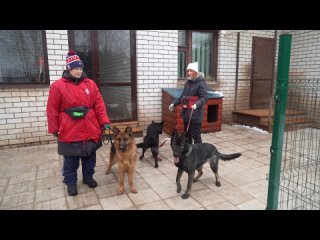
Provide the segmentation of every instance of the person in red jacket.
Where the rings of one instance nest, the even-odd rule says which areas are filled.
[[[62,174],[64,177],[64,182],[67,186],[67,191],[70,196],[74,196],[78,194],[77,185],[77,171],[81,158],[83,181],[84,184],[88,184],[91,189],[97,187],[97,182],[93,179],[94,169],[96,162],[96,150],[102,146],[101,137],[102,129],[110,128],[110,122],[103,99],[95,82],[87,77],[83,70],[84,64],[74,50],[69,50],[66,62],[66,69],[61,78],[53,83],[50,88],[47,104],[47,112],[48,132],[54,135],[58,138],[58,153],[64,156]]]

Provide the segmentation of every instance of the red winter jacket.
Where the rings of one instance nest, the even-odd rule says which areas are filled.
[[[58,141],[67,142],[84,141],[93,140],[97,143],[100,138],[102,131],[102,127],[106,124],[110,124],[110,121],[107,115],[105,105],[96,83],[92,80],[86,77],[77,84],[66,78],[63,77],[56,81],[51,85],[47,105],[47,110],[48,132],[51,133],[59,133]],[[91,108],[83,119],[72,119],[68,114],[64,112],[65,109],[78,106],[85,106]]]

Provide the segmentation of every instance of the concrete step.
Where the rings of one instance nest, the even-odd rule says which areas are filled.
[[[310,127],[312,127],[314,122],[314,121],[306,116],[302,115],[298,115],[296,116],[290,115],[292,116],[286,116],[285,123],[285,131],[289,131],[299,129]],[[269,127],[269,131],[272,132],[273,126],[273,119],[271,120],[271,124],[268,123],[268,119],[264,118],[265,119],[261,119],[261,123],[260,124],[261,128],[266,129],[266,131]]]
[[[269,109],[246,109],[248,110],[233,111],[233,122],[237,124],[248,125],[248,126],[260,128],[269,132],[272,132],[273,128],[273,113],[271,110],[271,123],[269,123],[269,113],[270,113]],[[304,128],[313,126],[316,123],[306,115],[303,111],[291,109],[287,109],[285,119],[285,130],[288,131],[296,129]]]

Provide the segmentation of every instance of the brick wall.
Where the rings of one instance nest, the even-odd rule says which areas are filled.
[[[46,31],[47,35],[47,47],[48,55],[49,73],[50,83],[52,84],[53,82],[61,77],[66,65],[65,58],[66,58],[66,54],[69,48],[68,45],[68,39],[67,30],[48,30]]]
[[[289,78],[289,82],[291,78],[292,79],[304,81],[307,80],[312,80],[304,86],[309,88],[301,88],[300,94],[295,94],[296,100],[299,104],[295,106],[293,102],[295,98],[291,95],[289,99],[291,106],[294,106],[303,111],[308,115],[308,118],[313,119],[315,126],[319,126],[320,113],[319,109],[320,103],[320,99],[318,95],[319,91],[320,81],[320,31],[318,30],[287,30],[282,32],[284,33],[292,34],[292,41],[290,61]]]
[[[136,40],[137,52],[137,89],[138,111],[138,115],[139,125],[145,129],[152,120],[157,121],[161,121],[161,88],[176,87],[177,85],[177,76],[178,62],[177,58],[178,40],[178,30],[148,30],[146,31],[137,31],[136,34],[137,42]]]
[[[223,122],[232,122],[232,110],[234,110],[234,104],[236,80],[236,65],[237,43],[237,33],[225,34],[220,32],[218,47],[219,45],[218,54],[218,85],[213,89],[220,91],[224,94],[223,107]],[[237,109],[249,108],[250,88],[251,61],[252,47],[252,36],[274,38],[274,30],[249,30],[240,32],[239,53],[238,87]]]
[[[47,143],[54,140],[52,136],[47,134],[46,108],[49,86],[47,87],[19,88],[4,88],[0,89],[0,149],[8,146],[25,145],[33,145],[41,143]],[[67,31],[48,30],[46,31],[47,37],[50,81],[58,79],[60,77],[65,66],[65,55],[68,48],[67,35]]]
[[[281,32],[283,33],[292,34],[292,41],[290,61],[290,78],[299,79],[319,79],[320,77],[320,30],[285,30]]]

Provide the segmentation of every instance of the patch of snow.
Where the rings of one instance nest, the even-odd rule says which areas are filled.
[[[268,131],[266,131],[256,127],[252,127],[244,125],[234,125],[232,126],[243,128],[248,128],[248,129],[256,131],[264,134],[268,134]]]
[[[214,94],[220,97],[223,97],[224,95],[224,94],[218,91],[206,91],[209,93]]]

